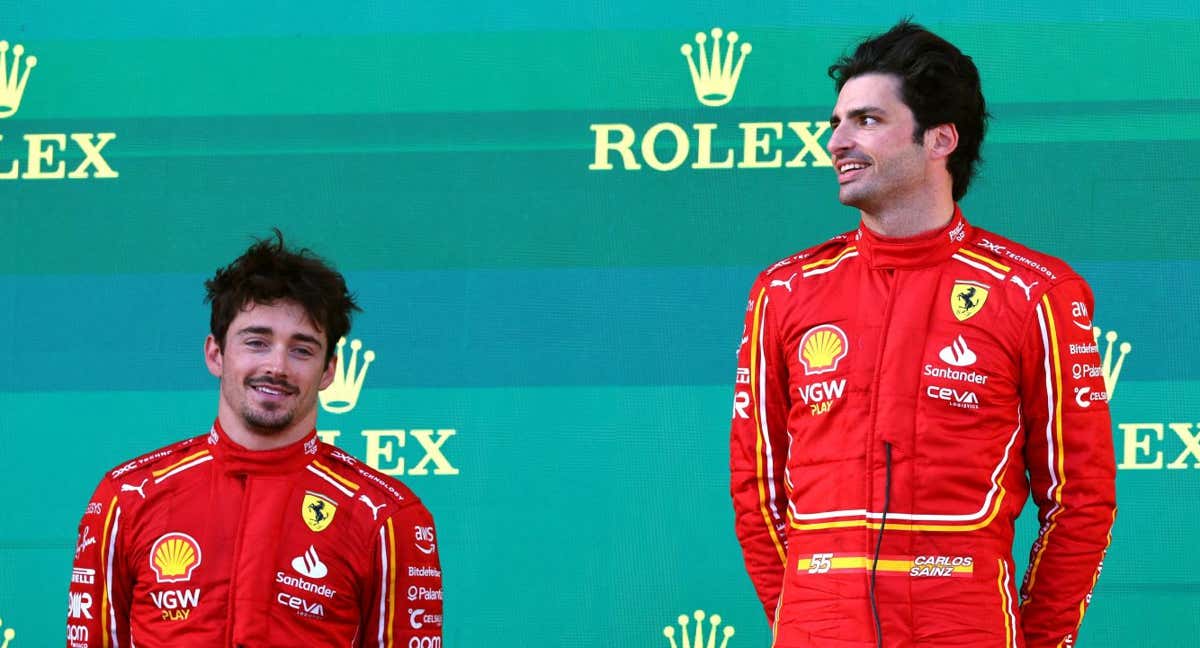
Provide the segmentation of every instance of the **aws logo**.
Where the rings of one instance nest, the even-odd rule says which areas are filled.
[[[457,429],[421,429],[372,428],[360,430],[365,446],[362,452],[349,448],[353,454],[364,458],[369,466],[389,475],[420,476],[430,475],[447,476],[459,474],[459,470],[452,462],[445,448],[447,442],[457,434]],[[377,358],[375,350],[365,348],[363,342],[357,339],[347,342],[343,337],[336,346],[336,367],[333,382],[318,395],[322,408],[327,413],[340,416],[353,412],[362,396],[368,371]],[[342,431],[335,429],[318,430],[321,441],[346,448],[346,443],[337,444]],[[409,450],[419,450],[421,455],[415,455]]]
[[[802,121],[769,120],[765,121],[740,121],[736,125],[713,122],[682,125],[666,121],[656,123],[641,131],[628,123],[595,123],[588,127],[594,134],[593,162],[587,168],[593,171],[615,170],[614,159],[625,172],[641,170],[643,165],[660,172],[673,171],[685,167],[700,170],[831,167],[832,162],[820,141],[830,129],[829,121],[806,120]],[[737,32],[714,27],[708,33],[696,32],[693,39],[695,44],[685,43],[678,48],[686,60],[687,67],[680,66],[681,75],[687,70],[697,100],[705,107],[722,107],[733,100],[753,46]],[[740,140],[740,145],[715,145],[716,140]],[[725,136],[730,130],[736,130],[740,135]]]
[[[49,133],[23,134],[16,138],[24,141],[24,146],[11,146],[4,143],[6,133],[0,133],[0,180],[109,179],[120,177],[104,157],[102,150],[117,137],[113,132],[93,133]],[[12,45],[6,40],[0,40],[0,119],[6,119],[15,115],[20,108],[34,70],[39,64],[39,57],[27,53],[23,44]],[[17,151],[23,151],[22,155],[15,155]],[[6,166],[4,159],[11,161]],[[68,158],[71,166],[68,172]]]

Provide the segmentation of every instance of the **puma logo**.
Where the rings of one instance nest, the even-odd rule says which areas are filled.
[[[1031,284],[1027,285],[1017,276],[1013,275],[1010,280],[1020,287],[1024,292],[1028,302],[1031,300],[1030,290],[1040,283],[1036,281]]]
[[[129,484],[121,484],[121,492],[138,492],[141,497],[145,499],[143,488],[149,480],[148,478],[143,480],[138,486],[133,486]]]
[[[779,280],[772,280],[769,287],[786,287],[789,293],[793,291],[792,290],[791,283],[797,275],[797,273],[793,273],[789,279],[785,281]]]
[[[372,510],[373,520],[377,520],[377,515],[379,510],[386,506],[386,502],[376,506],[369,497],[364,494],[359,498],[366,506]]]

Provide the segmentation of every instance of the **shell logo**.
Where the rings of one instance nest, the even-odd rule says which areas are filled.
[[[845,333],[837,326],[830,324],[824,324],[813,328],[806,332],[799,342],[799,360],[804,366],[806,375],[818,374],[831,372],[836,370],[839,362],[848,354],[848,339]]]
[[[150,565],[160,583],[186,581],[190,580],[193,570],[201,564],[202,555],[199,543],[189,535],[178,532],[171,532],[160,537],[153,545],[150,552]]]

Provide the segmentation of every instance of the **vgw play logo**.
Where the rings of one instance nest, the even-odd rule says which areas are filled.
[[[11,147],[5,140],[8,134],[0,131],[0,180],[111,179],[119,176],[104,157],[101,150],[117,137],[114,132],[84,133],[26,133],[8,140],[24,140],[24,147]],[[7,40],[0,40],[0,119],[10,118],[18,112],[34,69],[38,67],[39,58],[27,53],[22,43],[11,46]],[[15,151],[23,149],[23,156],[14,156]]]
[[[697,170],[829,167],[833,163],[819,140],[831,129],[828,121],[745,121],[735,124],[723,124],[715,121],[685,125],[664,121],[652,125],[642,131],[627,123],[596,123],[589,126],[594,135],[594,156],[588,170],[609,171],[619,168],[626,171],[642,170],[643,165],[660,172],[674,171],[686,165]],[[685,42],[679,49],[686,60],[687,67],[680,66],[680,73],[689,72],[696,98],[703,106],[715,108],[728,105],[733,99],[754,47],[737,32],[714,28],[707,33],[699,32],[694,35],[695,46]],[[716,142],[727,140],[737,142],[732,146]]]
[[[368,465],[386,474],[399,476],[458,475],[460,471],[450,460],[446,445],[457,433],[456,429],[446,428],[412,429],[411,428],[362,429],[359,433],[365,444],[364,452],[360,453],[337,441],[343,433],[339,429],[317,430],[322,442],[340,446],[363,458]],[[341,338],[336,347],[337,365],[333,382],[318,395],[322,409],[336,418],[354,410],[358,403],[369,368],[376,359],[374,350],[364,349],[362,341],[357,339],[349,342],[350,354],[346,356],[347,339]]]

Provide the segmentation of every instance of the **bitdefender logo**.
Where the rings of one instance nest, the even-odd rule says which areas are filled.
[[[697,170],[832,167],[832,162],[820,141],[830,129],[829,121],[772,121],[741,121],[734,125],[715,122],[693,123],[689,127],[666,121],[653,124],[642,132],[628,123],[599,123],[588,126],[594,134],[593,161],[587,166],[591,171],[641,170],[643,165],[660,172],[675,171],[690,162],[689,167]],[[718,27],[707,32],[697,32],[694,37],[695,46],[685,42],[679,49],[688,65],[679,72],[688,71],[696,98],[704,107],[717,108],[727,105],[733,100],[746,66],[749,53],[758,51],[736,31],[726,32]],[[740,146],[717,145],[713,142],[734,129],[740,131]]]
[[[33,180],[115,178],[119,175],[102,155],[102,149],[117,137],[113,132],[88,133],[50,133],[24,134],[19,137],[25,141],[23,157],[13,157],[4,141],[7,134],[0,132],[0,180]],[[6,119],[15,115],[19,110],[34,69],[39,63],[38,57],[28,53],[22,44],[11,45],[7,40],[0,40],[0,119]],[[73,158],[71,170],[67,171],[67,157]],[[81,154],[83,158],[77,165],[73,159]],[[3,160],[9,158],[12,162],[5,167]]]
[[[323,442],[341,447],[356,455],[364,457],[369,466],[386,474],[399,476],[458,475],[459,470],[447,456],[446,443],[457,434],[457,430],[448,428],[418,429],[377,428],[373,427],[360,430],[365,446],[362,452],[337,442],[342,433],[340,429],[320,429],[317,433]],[[365,348],[361,340],[348,341],[343,337],[336,345],[336,366],[333,380],[327,388],[319,393],[320,406],[327,413],[340,416],[350,413],[358,406],[369,369],[378,356],[374,350]],[[375,516],[384,504],[377,505],[368,498],[363,502],[373,509]],[[423,453],[417,457],[410,450],[419,450]],[[351,351],[348,357],[345,352],[347,345]]]

